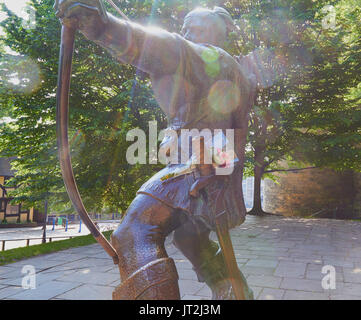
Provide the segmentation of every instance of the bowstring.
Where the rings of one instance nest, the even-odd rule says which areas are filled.
[[[118,7],[112,0],[104,0],[107,2],[118,12],[116,13],[119,13],[124,19],[129,20],[130,20]]]

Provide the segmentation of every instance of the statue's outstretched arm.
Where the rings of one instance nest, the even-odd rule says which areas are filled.
[[[148,28],[132,22],[116,18],[109,13],[109,22],[103,33],[95,40],[96,43],[106,48],[119,60],[124,63],[128,63],[133,65],[145,72],[152,74],[173,74],[177,69],[180,59],[180,42],[175,35],[168,32],[162,29]]]
[[[147,27],[122,19],[117,18],[105,11],[99,0],[83,0],[79,1],[69,0],[57,0],[54,6],[57,15],[65,25],[68,19],[76,17],[79,22],[79,30],[89,39],[109,50],[119,61],[133,65],[145,72],[152,74],[171,74],[176,71],[180,58],[180,43],[176,36],[164,30]]]

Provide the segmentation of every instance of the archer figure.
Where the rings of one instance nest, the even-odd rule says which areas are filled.
[[[234,24],[230,15],[224,8],[196,9],[186,15],[180,35],[160,29],[155,30],[123,19],[119,19],[106,12],[99,0],[58,0],[55,5],[56,14],[64,25],[71,24],[76,20],[78,29],[89,39],[110,51],[113,56],[121,62],[131,64],[149,74],[157,102],[167,116],[169,128],[177,132],[183,129],[234,129],[235,152],[238,160],[231,174],[217,177],[214,172],[214,166],[201,162],[194,170],[182,171],[184,164],[170,163],[142,186],[128,209],[120,227],[111,235],[111,241],[118,255],[121,283],[112,296],[116,299],[179,299],[178,276],[173,259],[169,258],[164,246],[165,237],[174,231],[173,243],[191,262],[199,280],[206,283],[212,289],[212,299],[235,299],[232,281],[227,270],[228,262],[218,244],[209,238],[211,231],[217,229],[216,216],[225,212],[222,228],[226,230],[241,224],[245,218],[246,210],[243,199],[242,186],[242,177],[249,112],[253,104],[257,85],[248,71],[223,49]],[[253,294],[241,272],[236,268],[242,282],[243,298],[253,299]],[[165,143],[171,148],[175,141],[170,138]],[[201,149],[205,148],[202,140]]]

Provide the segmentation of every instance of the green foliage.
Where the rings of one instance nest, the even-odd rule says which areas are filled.
[[[275,55],[271,62],[282,67],[271,86],[260,91],[252,113],[249,140],[250,146],[246,174],[252,175],[252,168],[256,165],[260,165],[264,171],[279,169],[279,159],[286,160],[291,165],[304,166],[306,163],[322,167],[329,167],[339,170],[360,170],[361,143],[360,81],[360,1],[295,1],[252,2],[242,2],[248,13],[242,16],[245,28],[252,37],[243,36],[241,46],[251,49],[258,46],[270,49]],[[335,29],[325,26],[325,5],[333,5],[335,9]]]
[[[312,49],[315,54],[315,58],[312,66],[306,68],[304,72],[305,81],[303,86],[294,88],[295,99],[292,103],[295,118],[302,130],[298,143],[297,158],[303,159],[321,167],[328,167],[338,170],[348,170],[361,171],[361,104],[360,98],[361,76],[361,18],[360,1],[340,1],[335,4],[336,14],[336,28],[324,29],[320,23],[317,25],[319,32],[309,33],[314,44]]]

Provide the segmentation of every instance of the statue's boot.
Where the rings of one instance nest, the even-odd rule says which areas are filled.
[[[204,282],[209,286],[212,291],[212,300],[235,300],[235,296],[233,292],[231,282],[229,278],[227,269],[223,255],[219,246],[217,243],[209,239],[210,231],[200,224],[195,226],[193,223],[186,223],[175,231],[173,241],[174,245],[190,260],[200,282]],[[253,300],[253,292],[248,286],[247,282],[241,271],[239,271],[243,283],[244,295],[247,300]]]
[[[113,293],[113,299],[118,300],[179,300],[180,296],[178,284],[178,274],[173,259],[169,258],[164,246],[165,237],[180,224],[179,215],[173,213],[173,209],[150,197],[145,195],[138,195],[132,203],[128,210],[124,219],[118,228],[111,236],[111,242],[117,252],[119,259],[119,267],[121,283]]]
[[[113,300],[159,300],[180,299],[178,284],[178,276],[173,259],[169,258],[163,258],[152,261],[135,272],[118,286],[113,293]]]

